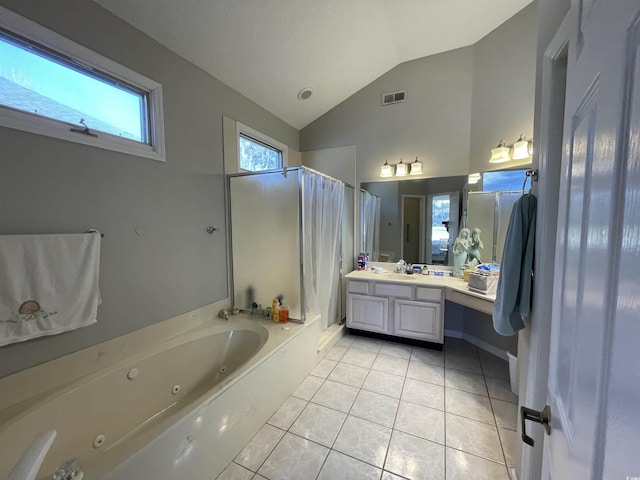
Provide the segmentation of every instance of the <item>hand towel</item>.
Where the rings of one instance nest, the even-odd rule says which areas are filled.
[[[519,199],[514,204],[506,236],[495,302],[493,310],[493,323],[495,331],[503,336],[512,335],[524,327],[523,317],[527,316],[530,312],[534,253],[537,200],[533,194],[525,194]]]
[[[0,346],[47,335],[57,334],[93,324],[97,319],[97,309],[100,302],[99,283],[100,233],[83,234],[37,235],[12,235],[0,236]]]

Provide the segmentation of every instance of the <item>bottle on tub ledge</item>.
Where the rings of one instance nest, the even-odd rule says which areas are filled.
[[[272,303],[272,318],[274,323],[276,323],[280,322],[279,315],[279,307],[280,305],[278,297],[274,297]]]

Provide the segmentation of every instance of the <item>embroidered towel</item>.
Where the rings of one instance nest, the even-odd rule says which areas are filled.
[[[0,236],[0,346],[42,336],[56,334],[96,323],[97,311],[100,300],[98,281],[99,277],[100,237],[98,233],[83,234],[37,235],[12,235]]]

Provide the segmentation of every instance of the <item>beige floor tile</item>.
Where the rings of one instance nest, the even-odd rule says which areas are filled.
[[[269,455],[284,435],[284,431],[267,424],[266,423],[236,457],[234,461],[244,467],[255,472]]]
[[[384,469],[410,480],[440,480],[444,479],[445,471],[444,446],[421,438],[394,430],[384,468]]]
[[[400,431],[407,433],[438,443],[444,444],[445,434],[445,415],[443,411],[434,409],[411,403],[401,401],[395,423],[394,428]]]
[[[374,370],[382,371],[388,373],[400,376],[405,376],[407,369],[409,361],[410,360],[406,359],[379,354],[375,360],[371,368]]]
[[[341,412],[319,405],[310,402],[290,428],[290,432],[312,441],[328,447],[332,446],[347,415]]]
[[[496,399],[506,401],[513,403],[518,403],[518,397],[511,392],[510,383],[507,381],[495,378],[484,378],[487,385],[489,396]]]
[[[451,413],[487,423],[495,425],[495,421],[491,403],[488,397],[478,395],[453,389],[447,389],[445,396],[445,409],[447,413]]]
[[[442,386],[413,379],[407,378],[405,381],[402,393],[401,399],[405,401],[444,411],[444,394],[445,388]]]
[[[505,465],[500,464],[460,451],[448,448],[446,450],[446,476],[447,480],[510,480]]]
[[[288,398],[269,420],[268,423],[283,430],[288,430],[307,404],[307,401],[293,396]]]
[[[378,371],[371,370],[368,375],[363,385],[363,389],[390,396],[398,399],[401,395],[404,381],[403,377],[390,374]]]
[[[488,396],[488,392],[486,386],[484,377],[481,375],[470,373],[452,369],[445,369],[445,386],[451,388],[481,395]]]
[[[481,364],[477,357],[472,357],[463,355],[451,354],[447,352],[445,355],[445,367],[477,374],[482,374]]]
[[[406,376],[417,380],[440,385],[444,385],[444,369],[445,368],[433,365],[410,361]]]
[[[287,433],[261,467],[258,473],[271,480],[313,479],[317,476],[329,452],[329,449],[310,441],[290,433]]]
[[[358,393],[359,389],[354,387],[326,380],[311,400],[314,403],[322,405],[345,413],[349,412]]]
[[[440,366],[444,366],[444,353],[441,351],[424,348],[414,347],[412,351],[411,361],[415,361]]]
[[[393,427],[399,403],[399,400],[382,394],[372,392],[365,390],[361,390],[358,395],[353,405],[349,414],[363,419],[389,427]]]
[[[506,429],[502,428],[498,428],[498,430],[506,461],[508,466],[515,466],[517,461],[516,454],[516,450],[519,440],[516,431]]]
[[[450,447],[500,463],[504,463],[504,458],[496,426],[447,413],[446,416],[446,445]]]
[[[327,378],[329,380],[360,388],[364,382],[369,372],[369,369],[340,362],[336,366]]]
[[[518,408],[517,404],[495,399],[491,399],[492,404],[496,420],[496,424],[500,427],[513,430],[517,429]]]
[[[390,440],[392,429],[349,415],[333,447],[336,450],[370,464],[381,468],[384,462]]]
[[[324,381],[324,379],[310,375],[305,378],[298,387],[294,391],[292,395],[293,396],[300,398],[304,400],[310,400],[320,387]]]
[[[380,480],[381,469],[365,463],[334,450],[332,450],[328,456],[317,480]]]

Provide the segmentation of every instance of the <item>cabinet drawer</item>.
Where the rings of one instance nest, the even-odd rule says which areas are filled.
[[[442,302],[442,289],[438,288],[422,287],[416,287],[416,299],[419,300],[438,302]]]
[[[383,283],[375,283],[374,288],[376,295],[397,297],[400,298],[411,298],[412,286],[408,285],[389,284]]]
[[[348,292],[353,293],[369,294],[369,283],[367,282],[349,280],[348,285]]]

